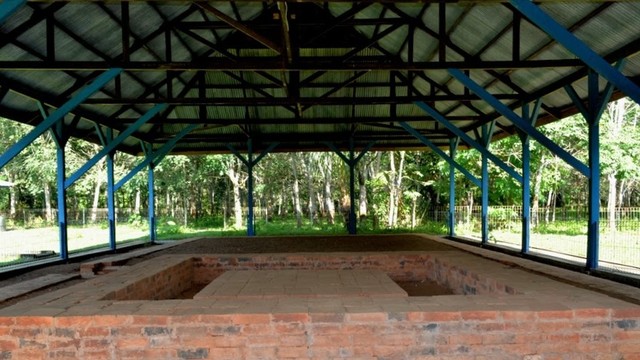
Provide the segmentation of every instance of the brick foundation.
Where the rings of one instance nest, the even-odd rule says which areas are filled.
[[[0,310],[0,359],[49,359],[53,358],[86,359],[270,359],[299,358],[480,359],[640,359],[640,306],[461,252],[452,251],[427,253],[360,254],[297,254],[205,256],[189,255],[158,258]],[[308,298],[275,298],[252,301],[167,299],[175,296],[175,289],[187,284],[208,282],[227,269],[383,269],[393,280],[415,280],[428,278],[472,296],[457,295],[429,297],[379,298],[374,297]],[[142,298],[165,298],[157,301],[136,300]]]

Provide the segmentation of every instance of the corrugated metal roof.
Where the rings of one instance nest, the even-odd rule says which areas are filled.
[[[179,142],[174,151],[191,153],[228,151],[228,142],[241,150],[251,136],[257,149],[278,140],[280,150],[323,149],[323,142],[334,140],[343,147],[348,136],[354,136],[358,148],[375,139],[380,148],[411,148],[424,147],[397,125],[405,120],[437,144],[446,144],[447,131],[412,103],[423,99],[471,136],[475,136],[474,128],[494,119],[499,122],[498,137],[510,132],[510,123],[485,102],[478,99],[448,73],[448,67],[461,67],[470,77],[512,108],[543,96],[542,123],[576,111],[561,86],[571,84],[581,97],[587,97],[586,68],[573,54],[525,19],[520,24],[519,59],[513,59],[515,9],[503,3],[356,2],[288,2],[286,7],[256,1],[195,3],[187,2],[29,2],[0,26],[0,90],[0,115],[33,125],[41,121],[37,101],[55,109],[106,68],[120,66],[126,70],[66,117],[65,124],[71,124],[75,114],[80,116],[75,133],[98,143],[98,135],[89,133],[95,124],[121,131],[157,103],[166,102],[170,107],[124,142],[119,150],[138,153],[140,140],[158,147],[191,123],[201,125]],[[623,73],[637,82],[640,71],[640,35],[634,25],[640,14],[640,2],[581,1],[567,2],[545,1],[539,6],[598,53],[613,61],[627,57]],[[547,62],[542,66],[521,63],[530,60]],[[128,44],[123,44],[123,32],[128,32]]]

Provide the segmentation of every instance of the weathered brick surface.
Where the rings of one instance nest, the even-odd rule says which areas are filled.
[[[107,358],[202,359],[239,358],[271,359],[284,358],[310,358],[323,359],[329,357],[343,358],[362,357],[417,358],[453,358],[468,359],[483,356],[494,359],[542,359],[565,358],[563,354],[578,358],[601,358],[606,359],[631,358],[640,356],[640,319],[615,318],[607,314],[599,314],[599,323],[595,326],[579,318],[552,317],[553,312],[510,312],[507,320],[498,312],[491,320],[494,325],[513,322],[515,318],[533,319],[534,323],[572,323],[546,331],[511,328],[507,330],[505,326],[482,327],[483,331],[479,332],[477,327],[486,324],[487,311],[483,311],[481,316],[464,320],[440,320],[433,322],[421,320],[386,321],[388,314],[382,313],[355,317],[351,322],[348,317],[339,322],[334,319],[328,323],[317,321],[306,313],[294,313],[268,317],[245,315],[234,326],[227,323],[194,322],[187,325],[180,317],[168,317],[166,326],[136,327],[133,318],[125,325],[113,325],[106,317],[104,326],[111,330],[107,336],[81,337],[81,326],[62,329],[51,326],[41,326],[24,323],[15,329],[20,336],[4,336],[0,341],[3,359],[36,358]],[[93,317],[93,326],[101,327],[102,316]],[[257,325],[262,332],[243,331]],[[285,326],[287,335],[279,333]]]
[[[529,273],[520,272],[480,258],[451,254],[327,254],[188,256],[169,258],[95,278],[87,289],[75,288],[64,296],[52,295],[0,310],[0,359],[316,359],[339,358],[366,359],[517,359],[538,360],[561,359],[640,359],[640,307]],[[473,296],[456,295],[435,297],[314,299],[274,299],[254,301],[207,301],[170,299],[184,283],[206,283],[228,269],[381,269],[397,280],[432,279],[449,286],[458,286],[458,294],[477,294]],[[89,306],[95,309],[91,315],[78,315],[77,307]],[[40,316],[27,316],[28,312],[37,308]],[[167,300],[144,301],[139,298],[162,298]]]

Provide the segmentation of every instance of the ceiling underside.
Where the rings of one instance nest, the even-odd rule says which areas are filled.
[[[162,1],[148,2],[29,2],[0,26],[0,116],[36,126],[47,112],[60,106],[92,80],[109,68],[118,67],[125,70],[63,119],[75,137],[99,143],[99,133],[110,127],[118,134],[158,103],[169,106],[125,140],[117,150],[139,155],[143,143],[159,148],[191,123],[197,127],[177,143],[172,153],[210,153],[229,152],[230,147],[245,152],[249,137],[256,151],[278,142],[277,151],[327,150],[326,141],[344,149],[351,138],[357,150],[374,141],[376,150],[426,148],[398,124],[405,121],[438,146],[448,146],[452,133],[414,104],[423,100],[472,138],[479,138],[482,126],[496,120],[495,137],[516,133],[511,123],[449,74],[448,69],[459,69],[519,114],[521,105],[542,98],[540,125],[577,112],[563,86],[571,84],[581,98],[587,98],[587,66],[503,1],[435,2],[289,2],[229,1],[213,2]],[[640,72],[640,34],[636,24],[640,14],[639,2],[581,1],[561,2],[545,1],[539,7],[612,64],[624,58],[623,74],[637,83]]]

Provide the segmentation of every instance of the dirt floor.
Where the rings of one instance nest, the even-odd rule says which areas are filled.
[[[159,256],[169,254],[194,254],[273,253],[314,252],[385,252],[408,251],[449,251],[455,248],[411,234],[399,235],[388,235],[322,236],[255,237],[251,238],[242,237],[226,238],[206,238],[188,242],[175,247],[130,260],[126,265],[132,265]],[[3,278],[0,273],[0,288],[39,277],[48,274],[66,274],[79,273],[80,263],[53,265],[33,270],[8,278]],[[440,288],[428,281],[420,282],[399,284],[412,296],[419,296],[449,294],[448,289]],[[84,281],[80,279],[76,279],[28,294],[24,297],[13,299],[0,303],[0,307],[5,307],[15,303],[27,297],[35,296]],[[85,263],[108,255],[85,260]]]

